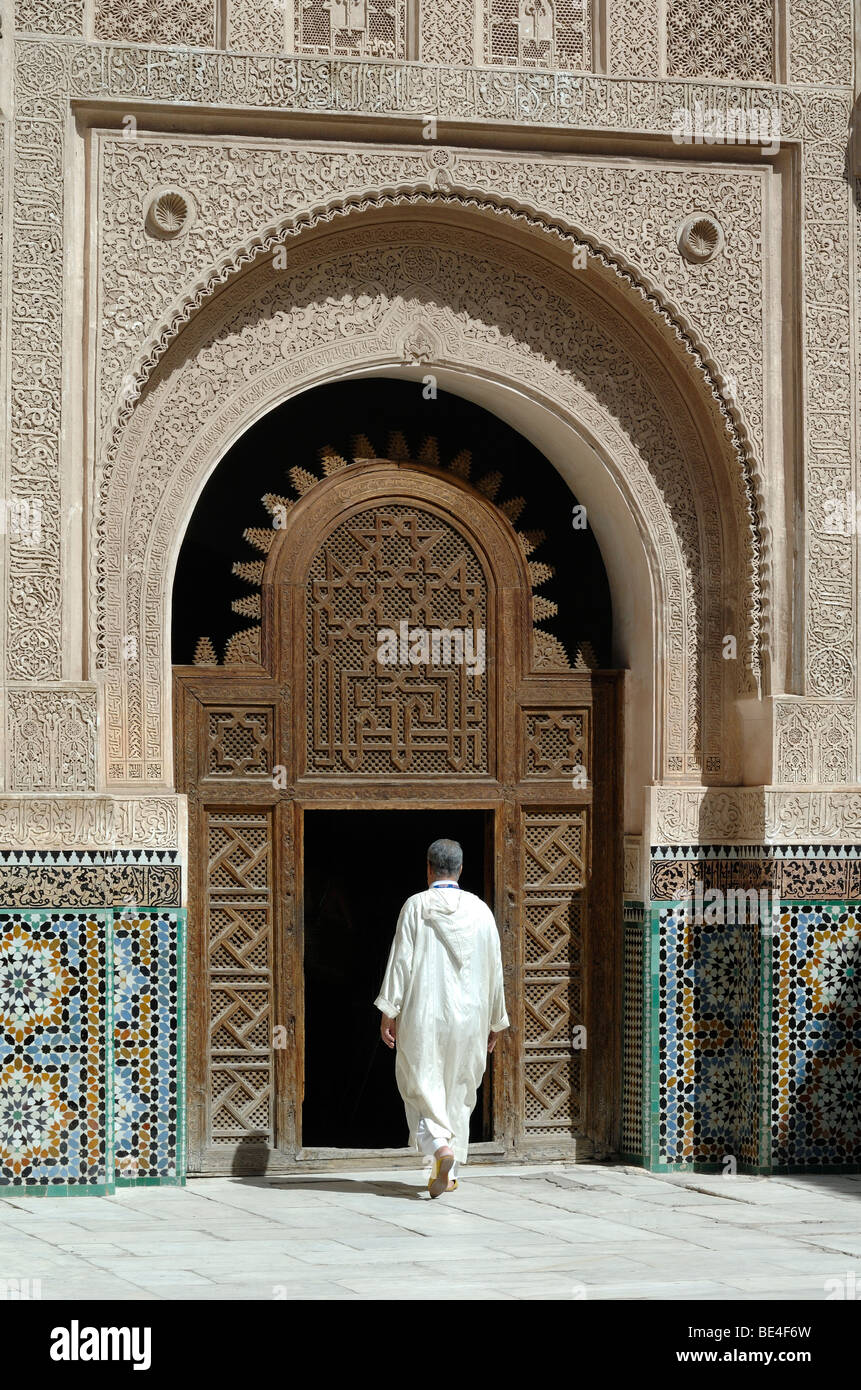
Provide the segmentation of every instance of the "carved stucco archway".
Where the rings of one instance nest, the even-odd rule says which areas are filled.
[[[309,230],[287,242],[284,270],[274,271],[268,249],[208,299],[159,357],[139,400],[117,424],[112,447],[97,480],[95,524],[96,559],[90,653],[105,682],[106,785],[170,785],[169,587],[185,525],[209,473],[251,422],[291,394],[344,375],[440,372],[450,388],[487,400],[504,394],[517,401],[517,422],[530,434],[529,419],[551,418],[569,430],[603,475],[595,496],[610,485],[624,504],[617,512],[622,543],[635,546],[650,585],[651,630],[639,653],[650,651],[655,679],[644,680],[653,709],[636,711],[655,725],[653,778],[736,781],[738,744],[729,711],[739,690],[752,688],[758,669],[759,570],[751,492],[740,461],[740,444],[701,358],[644,291],[596,256],[585,271],[570,270],[570,247],[552,230],[471,212],[445,202],[436,208],[392,205],[353,213],[346,225]],[[721,635],[732,630],[746,637],[738,664],[721,660]],[[590,503],[588,468],[578,484],[580,498]]]

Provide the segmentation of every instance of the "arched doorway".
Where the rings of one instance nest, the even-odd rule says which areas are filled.
[[[551,627],[555,603],[537,591],[553,577],[549,564],[530,557],[542,538],[518,523],[526,500],[501,496],[499,473],[470,477],[469,450],[445,457],[430,443],[419,459],[397,431],[383,459],[360,437],[357,458],[322,450],[322,476],[294,466],[292,496],[265,494],[273,525],[245,530],[259,557],[233,566],[252,591],[232,606],[251,623],[224,642],[224,666],[209,638],[197,643],[197,665],[175,666],[177,767],[190,809],[189,1002],[190,1171],[251,1171],[376,1157],[405,1143],[405,1132],[389,1056],[379,1047],[373,998],[402,900],[421,886],[425,845],[438,834],[456,834],[467,850],[466,880],[493,905],[502,936],[511,1029],[489,1072],[472,1129],[476,1155],[589,1157],[616,1147],[619,1122],[619,939],[621,931],[621,691],[618,673],[599,669],[587,641],[570,657]]]

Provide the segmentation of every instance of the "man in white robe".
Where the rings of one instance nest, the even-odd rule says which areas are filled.
[[[459,843],[439,839],[429,847],[427,859],[428,890],[409,897],[401,911],[382,986],[375,1003],[382,1013],[381,1035],[388,1048],[397,1045],[396,1080],[406,1111],[411,1145],[435,1161],[428,1187],[432,1198],[455,1188],[457,1164],[467,1160],[470,1117],[489,1054],[493,1051],[498,1033],[510,1025],[505,1006],[499,936],[492,912],[481,899],[458,886],[464,856]]]

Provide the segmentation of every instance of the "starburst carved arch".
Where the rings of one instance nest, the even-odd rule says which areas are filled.
[[[339,220],[394,208],[456,209],[483,219],[506,220],[551,245],[557,243],[586,256],[592,270],[615,285],[634,309],[649,309],[671,357],[694,370],[703,385],[702,401],[714,421],[716,436],[731,457],[738,534],[744,550],[745,591],[738,604],[746,613],[742,636],[744,684],[748,691],[760,688],[764,662],[770,658],[771,530],[767,519],[764,476],[743,411],[727,378],[688,313],[624,254],[565,217],[547,212],[533,203],[456,184],[446,167],[439,167],[426,183],[393,185],[356,195],[332,197],[324,203],[299,209],[232,248],[183,291],[143,345],[124,380],[123,392],[112,412],[105,457],[105,475],[110,474],[136,406],[168,348],[204,305],[260,260],[304,234]],[[104,519],[97,517],[96,535],[103,539]]]
[[[223,663],[210,636],[198,637],[193,663],[200,666],[257,664],[261,661],[262,611],[262,590],[266,560],[295,503],[319,483],[354,464],[368,462],[415,463],[459,479],[497,509],[511,523],[527,566],[531,585],[532,661],[533,670],[582,671],[597,669],[598,663],[590,641],[580,641],[571,654],[559,638],[539,625],[559,612],[557,603],[538,592],[555,574],[553,564],[532,557],[547,539],[543,530],[521,530],[516,525],[527,504],[523,496],[501,497],[502,475],[493,469],[472,480],[473,452],[466,447],[444,460],[436,437],[428,434],[415,454],[411,453],[405,435],[400,430],[389,433],[386,454],[380,454],[365,434],[354,435],[352,458],[347,458],[328,444],[319,448],[319,473],[294,464],[285,471],[292,496],[267,492],[259,501],[269,517],[269,524],[247,526],[242,533],[244,540],[264,557],[260,559],[234,561],[233,573],[247,584],[250,592],[232,601],[231,608],[237,615],[257,620],[232,635],[225,643]]]

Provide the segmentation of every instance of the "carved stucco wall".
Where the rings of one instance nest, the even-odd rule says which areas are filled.
[[[340,370],[408,360],[412,335],[421,328],[424,360],[492,374],[539,395],[593,436],[619,475],[656,553],[662,556],[667,646],[658,659],[667,672],[664,770],[670,774],[698,772],[704,754],[712,772],[722,771],[723,695],[728,666],[720,659],[720,627],[733,571],[721,549],[715,485],[669,373],[636,341],[626,345],[626,322],[575,280],[482,233],[416,226],[354,230],[291,252],[283,276],[262,266],[215,298],[211,316],[195,320],[168,356],[123,434],[118,456],[98,479],[101,545],[94,608],[98,623],[93,638],[106,667],[109,779],[120,782],[163,778],[167,745],[156,715],[164,700],[165,646],[159,636],[168,599],[164,579],[193,498],[224,446],[269,401]],[[122,564],[135,535],[145,535],[156,560],[131,569]],[[129,635],[146,658],[140,682],[119,655]],[[428,357],[427,339],[438,345]]]
[[[699,753],[723,758],[715,777],[750,775],[722,717],[734,693],[756,684],[755,663],[697,668],[696,641],[713,651],[723,604],[764,655],[763,736],[773,750],[775,787],[662,785],[647,789],[643,834],[625,836],[625,893],[636,904],[649,893],[649,846],[727,846],[795,845],[781,882],[824,881],[861,842],[857,692],[858,290],[861,273],[861,197],[844,175],[853,74],[851,0],[776,0],[772,36],[744,71],[774,74],[790,86],[724,80],[751,60],[725,41],[748,12],[764,34],[773,11],[766,0],[728,6],[731,24],[704,45],[685,0],[610,0],[578,21],[582,58],[562,53],[544,7],[499,0],[463,7],[422,0],[417,25],[403,24],[379,61],[339,61],[326,54],[376,51],[364,0],[305,7],[316,33],[297,31],[293,6],[147,0],[17,0],[16,28],[55,39],[17,43],[14,91],[0,62],[5,146],[0,354],[10,409],[9,446],[0,457],[6,501],[39,501],[44,542],[36,549],[7,536],[2,554],[7,605],[2,651],[6,778],[0,804],[0,847],[29,846],[29,868],[14,847],[4,858],[8,893],[30,877],[67,907],[87,875],[81,858],[108,845],[129,862],[184,845],[183,799],[164,791],[105,795],[110,775],[167,786],[166,574],[197,485],[242,423],[302,384],[368,363],[436,360],[491,369],[522,393],[550,394],[614,468],[654,560],[667,656],[681,667],[658,692],[665,718],[662,774],[696,780]],[[410,119],[418,133],[433,115],[495,148],[509,126],[526,133],[532,156],[420,145],[303,151],[299,142],[147,136],[147,108],[177,103],[197,110],[215,128],[254,110],[272,125],[299,113],[328,139],[327,117]],[[777,162],[749,163],[732,149],[688,163],[667,156],[674,119],[697,102],[714,111],[765,109],[779,116],[783,150]],[[83,247],[85,155],[70,101],[120,111],[135,115],[139,137],[124,148],[114,136],[91,142],[91,242]],[[407,206],[388,240],[368,220],[337,224],[331,197],[403,201],[416,186],[440,196],[420,234]],[[144,201],[160,178],[185,190],[194,212],[187,234],[153,245],[143,231]],[[677,222],[697,209],[716,214],[727,236],[723,253],[703,267],[682,261],[674,244]],[[781,1055],[797,1055],[795,978],[780,962]],[[590,244],[589,283],[577,285],[550,242]],[[272,277],[263,261],[238,277],[266,236],[288,247],[288,268]],[[314,257],[324,244],[288,223],[333,216],[325,279]],[[493,197],[507,203],[513,231],[467,223]],[[491,35],[491,17],[517,23],[517,72]],[[739,1056],[708,1072],[713,1095],[739,1089]],[[435,254],[433,286],[405,272],[418,243]],[[564,330],[616,373],[602,389]],[[557,133],[595,138],[591,157],[558,154]],[[381,286],[361,301],[344,298],[357,264]],[[643,310],[606,290],[613,256]],[[740,1057],[753,1114],[764,1098],[756,1065]],[[322,10],[344,19],[351,48],[322,33]],[[755,1038],[762,1007],[755,989],[738,1035]],[[94,643],[82,633],[82,592],[92,585]],[[462,197],[465,221],[446,227],[446,192]],[[526,19],[558,71],[546,72],[520,21]],[[759,514],[759,545],[747,556],[749,502]],[[611,77],[575,75],[576,61],[606,65]],[[659,350],[660,316],[679,352]],[[105,488],[102,527],[94,514],[98,487]],[[83,303],[84,273],[100,297]],[[809,1056],[822,1062],[819,1022]],[[87,381],[78,366],[86,326]],[[709,393],[724,388],[721,419]],[[643,1074],[634,1028],[633,1072]],[[3,55],[14,47],[4,15]],[[277,57],[285,47],[319,56]],[[282,331],[298,349],[281,354]]]
[[[297,0],[226,0],[221,24],[214,0],[98,0],[88,6],[82,0],[15,0],[15,26],[19,32],[203,48],[212,47],[257,54],[303,53],[404,58],[454,65],[532,66],[589,71],[596,63],[595,31],[605,23],[606,69],[617,76],[657,77],[668,74],[703,78],[735,76],[745,81],[785,76],[791,83],[850,84],[852,80],[852,0],[832,0],[827,7],[810,0],[735,0],[719,12],[681,0],[610,0],[604,8],[581,0],[481,0],[478,8],[472,0],[417,0],[414,22],[409,20],[409,5],[376,6],[373,0],[317,0],[301,6]],[[781,41],[787,49],[784,74]]]
[[[297,149],[280,142],[168,139],[142,134],[134,140],[106,136],[100,143],[99,175],[100,204],[99,391],[102,424],[117,399],[146,329],[168,318],[179,285],[190,286],[235,247],[285,220],[359,199],[378,189],[459,189],[495,197],[582,229],[634,267],[641,281],[655,286],[712,352],[726,379],[737,385],[738,400],[754,453],[762,457],[764,352],[763,205],[769,171],[627,166],[594,159],[558,158],[539,160],[507,155],[488,156],[437,147],[380,151],[371,147]],[[187,190],[194,199],[195,217],[187,235],[160,242],[147,235],[141,213],[150,189],[173,183]],[[727,246],[709,266],[693,265],[678,254],[677,229],[692,210],[713,210],[718,217],[726,207]]]
[[[6,667],[11,682],[58,688],[78,676],[62,634],[75,597],[67,582],[68,552],[60,542],[67,518],[61,490],[63,409],[75,416],[76,403],[62,396],[63,350],[71,324],[63,227],[80,200],[67,204],[68,97],[180,100],[324,112],[433,113],[487,121],[506,119],[624,133],[667,132],[677,105],[706,97],[717,107],[732,101],[778,109],[784,138],[801,149],[801,278],[804,350],[806,541],[806,643],[801,686],[813,699],[792,701],[794,727],[809,722],[809,767],[815,776],[821,705],[838,699],[848,719],[835,718],[848,739],[852,782],[858,779],[855,727],[855,534],[835,535],[826,520],[826,499],[856,492],[857,407],[846,386],[857,343],[857,310],[853,313],[857,214],[842,173],[850,91],[691,87],[681,84],[500,73],[490,87],[475,69],[450,70],[392,64],[313,65],[310,60],[235,58],[231,55],[27,41],[18,45],[15,149],[5,233],[11,240],[11,314],[9,326],[12,443],[8,497],[40,495],[48,541],[36,558],[6,545],[8,589]],[[773,465],[762,373],[762,300],[748,323],[752,285],[738,296],[746,332],[726,332],[726,347],[747,356],[738,371],[720,342],[722,290],[705,275],[685,304],[726,378],[738,377],[738,414],[767,472]],[[537,179],[536,201],[576,202],[580,180],[551,161],[502,161],[485,178]],[[790,70],[796,82],[847,81],[847,44],[814,45],[795,36],[790,43]],[[735,164],[723,174],[731,227],[747,225],[745,237],[757,237],[751,191],[764,174]],[[644,216],[640,236],[632,229],[637,265],[646,265],[662,287],[691,273],[659,235],[651,249]],[[603,176],[616,184],[621,207],[634,180],[664,179],[664,197],[679,172],[616,169]],[[29,29],[74,29],[79,21],[54,8],[50,22],[23,5],[18,23]],[[120,342],[113,391],[121,390],[138,327]],[[600,173],[591,170],[585,211],[601,214]],[[845,33],[846,6],[834,6],[835,33]],[[485,156],[462,154],[457,159],[489,171]],[[792,35],[803,34],[804,10],[798,6]],[[11,770],[5,786],[22,785],[23,773]],[[711,169],[696,176],[710,180],[709,193],[718,175]],[[715,284],[712,311],[703,286]],[[399,179],[412,156],[399,156]],[[735,222],[738,190],[746,190]],[[94,770],[86,782],[104,785]],[[425,177],[430,151],[421,154]],[[626,243],[618,225],[616,246]],[[802,766],[793,754],[792,775]]]

